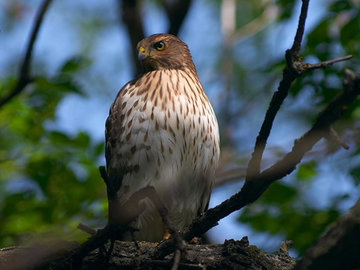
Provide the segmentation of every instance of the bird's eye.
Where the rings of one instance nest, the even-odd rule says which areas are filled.
[[[164,50],[165,48],[165,43],[162,41],[154,43],[153,47],[157,50],[160,51]]]

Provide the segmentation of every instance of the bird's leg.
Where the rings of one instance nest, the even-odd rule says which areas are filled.
[[[171,234],[168,227],[166,225],[165,229],[162,239],[164,240],[168,240],[171,236]]]
[[[193,237],[189,243],[191,244],[198,245],[202,243],[202,241],[201,237]]]

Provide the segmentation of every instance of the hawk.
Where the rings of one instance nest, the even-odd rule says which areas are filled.
[[[216,167],[219,159],[219,134],[216,116],[199,80],[187,45],[175,36],[168,34],[154,34],[140,41],[137,46],[139,59],[144,71],[141,75],[123,86],[112,105],[106,123],[106,154],[107,173],[109,181],[120,188],[114,198],[109,198],[109,223],[117,223],[122,214],[118,210],[136,191],[146,187],[154,187],[161,200],[168,210],[168,218],[175,229],[181,231],[187,226],[199,215],[207,209]],[[167,229],[150,199],[146,198],[141,202],[145,205],[145,209],[130,225],[138,230],[135,234],[135,240],[158,241],[162,239]]]

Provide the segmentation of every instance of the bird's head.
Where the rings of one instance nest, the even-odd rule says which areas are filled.
[[[179,39],[175,36],[170,34],[155,34],[141,40],[137,45],[138,55],[139,60],[143,67],[145,72],[156,70],[165,69],[189,69],[196,72],[195,69],[190,52],[186,44]]]

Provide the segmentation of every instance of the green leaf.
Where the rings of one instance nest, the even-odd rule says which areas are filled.
[[[261,198],[265,203],[269,204],[273,204],[277,205],[282,204],[289,202],[297,195],[297,191],[296,188],[289,186],[279,182],[276,182],[270,186],[264,193]]]
[[[314,161],[310,161],[310,162],[303,163],[299,165],[296,174],[297,178],[303,180],[307,180],[307,181],[315,177],[317,174],[316,165],[318,164]]]
[[[79,56],[75,56],[69,59],[60,67],[59,72],[62,73],[73,73],[85,68],[89,67],[91,65],[91,61],[87,58],[81,55],[77,55]]]

